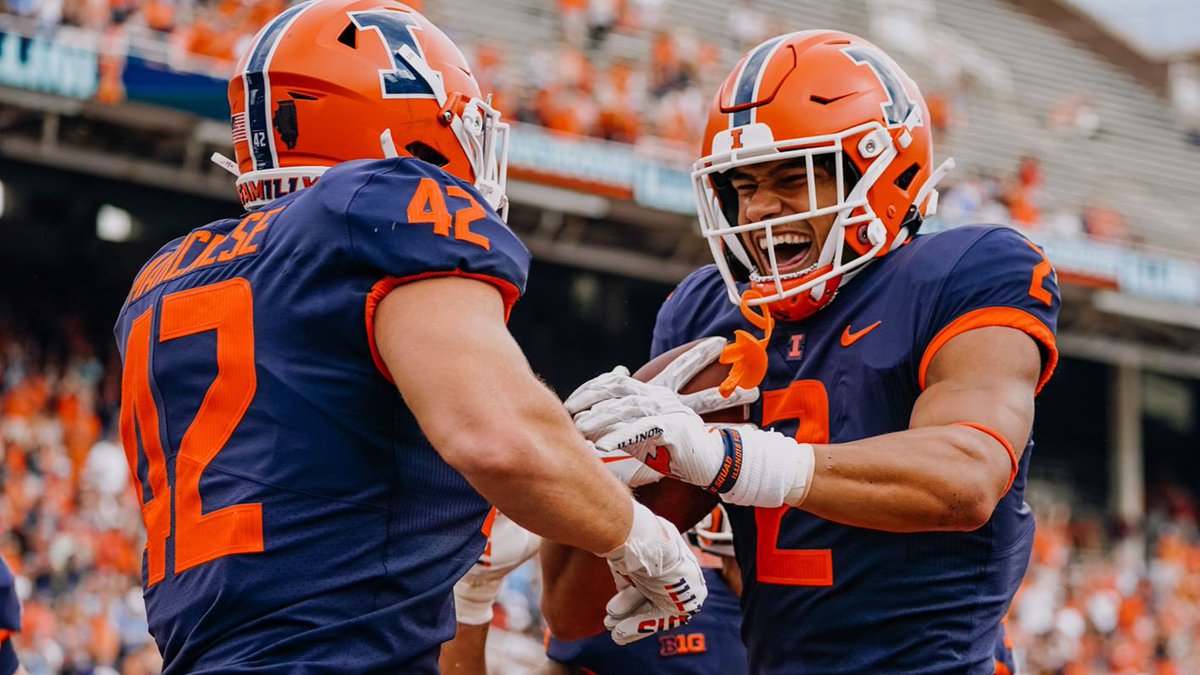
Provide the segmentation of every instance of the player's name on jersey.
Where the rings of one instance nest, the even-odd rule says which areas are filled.
[[[177,248],[163,253],[151,261],[139,274],[134,282],[127,302],[133,302],[161,284],[185,275],[195,270],[240,259],[257,253],[264,241],[264,234],[277,215],[284,210],[286,206],[247,214],[228,235],[206,229],[193,230]]]
[[[280,178],[253,180],[242,183],[236,186],[243,204],[256,203],[264,203],[313,185],[318,180],[314,176]]]

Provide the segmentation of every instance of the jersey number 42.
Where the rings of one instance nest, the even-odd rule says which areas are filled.
[[[166,545],[174,524],[174,570],[175,574],[226,555],[263,552],[262,504],[236,504],[204,514],[199,489],[201,475],[233,434],[254,397],[256,386],[252,293],[248,280],[238,278],[173,293],[161,298],[157,340],[153,334],[154,305],[133,320],[125,348],[120,423],[120,432],[147,530],[146,557],[148,587],[164,580],[166,568]],[[173,510],[159,411],[150,382],[153,345],[186,338],[215,330],[217,372],[193,420],[184,433],[175,459],[174,504]],[[139,477],[139,444],[145,456],[151,499],[144,499],[144,489]]]

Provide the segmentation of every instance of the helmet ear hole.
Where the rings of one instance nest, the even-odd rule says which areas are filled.
[[[405,150],[415,158],[426,162],[440,168],[448,164],[449,159],[432,147],[420,141],[415,141],[405,146]]]
[[[352,22],[346,24],[346,26],[338,36],[337,41],[353,49],[356,49],[356,37],[357,33],[356,28]]]
[[[913,163],[894,180],[894,185],[901,190],[907,190],[921,168],[919,163]]]

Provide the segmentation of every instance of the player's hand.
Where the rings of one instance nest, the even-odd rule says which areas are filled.
[[[640,460],[655,471],[701,487],[709,487],[720,470],[726,453],[724,438],[717,428],[709,428],[697,414],[666,389],[660,387],[646,395],[629,396],[603,401],[578,414],[575,419],[577,429],[594,442],[599,453],[626,453]]]
[[[628,396],[601,402],[575,417],[576,427],[602,451],[623,451],[639,459],[656,471],[718,494],[723,501],[734,504],[772,508],[783,505],[800,506],[809,494],[815,470],[815,453],[812,445],[796,441],[774,431],[761,430],[751,425],[709,426],[693,411],[666,393],[653,391],[651,396]]]
[[[607,615],[604,620],[605,628],[610,631],[610,636],[616,644],[623,646],[658,632],[672,630],[688,623],[690,616],[676,611],[664,611],[653,604],[636,588],[620,577],[616,576],[617,593],[606,606]]]
[[[686,623],[700,608],[707,596],[707,588],[700,565],[683,537],[670,522],[654,514],[643,505],[633,501],[633,524],[626,543],[605,554],[619,591],[608,604],[605,625],[616,643],[622,645],[641,639],[659,631]]]
[[[471,625],[489,624],[493,616],[493,606],[503,586],[504,579],[537,552],[542,538],[518,525],[501,513],[497,512],[485,552],[460,580],[454,586],[455,605],[458,622]]]
[[[627,368],[619,365],[612,371],[598,376],[580,386],[565,400],[564,405],[572,416],[589,409],[599,402],[625,396],[646,395],[656,387],[664,387],[677,395],[684,404],[700,415],[733,408],[752,403],[759,398],[759,389],[737,389],[727,398],[720,394],[717,386],[688,394],[678,394],[680,390],[699,373],[718,360],[727,340],[721,337],[710,337],[700,342],[667,365],[661,372],[646,383],[634,379]]]

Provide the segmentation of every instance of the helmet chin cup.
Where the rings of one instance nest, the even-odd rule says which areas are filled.
[[[811,292],[800,292],[766,303],[772,316],[781,321],[798,321],[808,318],[825,306],[832,300],[841,284],[841,276],[835,276],[811,288]],[[777,291],[775,281],[751,282],[751,288],[764,294],[775,295]],[[785,292],[789,289],[789,285],[793,287],[800,285],[804,278],[782,282]],[[824,266],[817,272],[826,274],[833,266]]]

